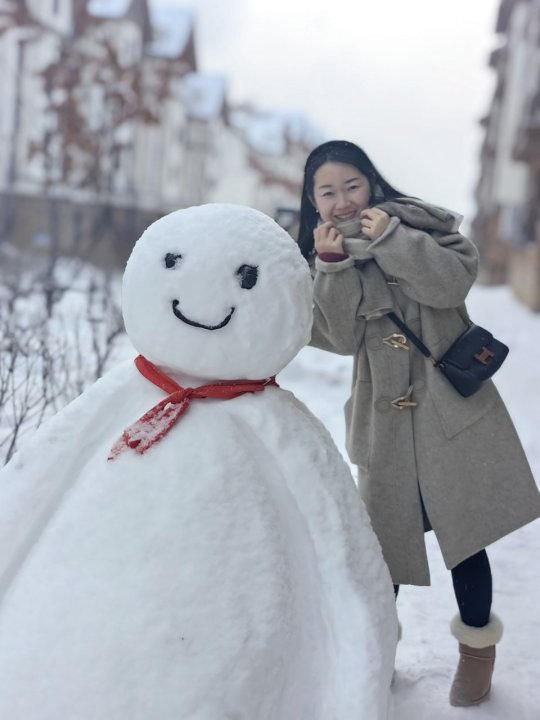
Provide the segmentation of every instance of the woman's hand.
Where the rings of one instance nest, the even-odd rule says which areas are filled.
[[[315,249],[318,254],[325,253],[344,253],[343,242],[343,237],[334,226],[331,222],[326,222],[314,229],[314,245]]]
[[[360,213],[360,217],[362,222],[362,233],[372,240],[375,240],[383,234],[387,227],[390,221],[390,216],[385,212],[377,208],[368,208]]]

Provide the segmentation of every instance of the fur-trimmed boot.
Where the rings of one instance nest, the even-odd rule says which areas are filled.
[[[492,613],[488,624],[482,627],[467,626],[457,614],[451,622],[451,633],[458,640],[460,657],[450,692],[450,704],[454,706],[468,706],[480,704],[489,697],[491,686],[491,681],[495,659],[495,645],[500,641],[503,631],[503,625],[499,617]]]

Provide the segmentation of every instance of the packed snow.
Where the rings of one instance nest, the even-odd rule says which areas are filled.
[[[0,476],[0,717],[29,720],[182,718],[186,720],[315,720],[386,719],[397,636],[396,612],[390,576],[349,470],[321,423],[287,390],[273,386],[229,400],[193,399],[184,416],[141,456],[130,448],[108,461],[110,450],[126,428],[165,398],[163,389],[142,376],[129,358],[37,430]],[[264,214],[234,206],[203,206],[173,213],[151,225],[137,245],[124,273],[123,298],[126,329],[135,347],[182,385],[200,386],[214,380],[257,379],[278,373],[307,341],[311,323],[311,281],[308,269],[288,235]]]

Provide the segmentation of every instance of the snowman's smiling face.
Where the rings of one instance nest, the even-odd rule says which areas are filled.
[[[182,313],[180,307],[180,302],[177,298],[172,301],[172,309],[177,318],[189,325],[208,330],[218,330],[226,326],[229,322],[236,308],[232,307],[230,311],[224,319],[216,325],[207,325],[189,318]],[[244,264],[242,264],[235,273],[242,288],[251,290],[257,282],[258,274],[258,267]],[[171,269],[176,268],[182,258],[182,254],[167,253],[164,259],[165,267]]]
[[[175,315],[182,321],[189,325],[208,330],[218,330],[226,326],[230,320],[236,308],[232,307],[230,311],[223,321],[215,325],[207,325],[203,323],[200,323],[190,319],[183,315],[179,308],[179,301],[176,299],[172,301],[172,308]]]
[[[262,378],[277,374],[308,340],[311,326],[311,281],[308,268],[295,243],[274,221],[259,212],[242,206],[213,204],[180,210],[162,218],[148,228],[136,245],[127,265],[123,286],[123,311],[127,332],[136,349],[160,367],[206,379]]]

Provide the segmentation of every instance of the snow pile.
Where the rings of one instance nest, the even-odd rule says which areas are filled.
[[[168,434],[141,456],[128,449],[111,462],[106,457],[123,430],[164,398],[164,391],[144,378],[130,361],[116,368],[43,426],[0,475],[0,716],[27,720],[168,718],[210,720],[237,717],[252,720],[385,720],[397,633],[392,584],[378,545],[348,469],[325,429],[291,393],[275,386],[230,400],[195,399]],[[278,373],[307,340],[311,319],[311,283],[307,265],[286,233],[262,213],[234,206],[204,206],[171,214],[150,227],[135,247],[124,277],[125,322],[134,345],[184,386],[202,384],[205,379],[255,378]]]

